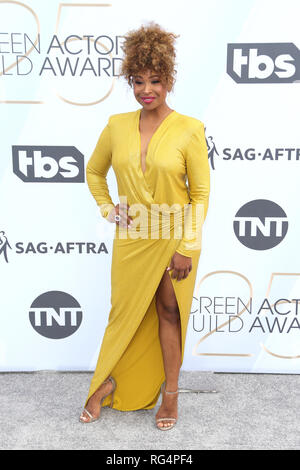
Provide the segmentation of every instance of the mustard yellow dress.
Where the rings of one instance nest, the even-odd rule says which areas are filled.
[[[204,124],[198,119],[172,111],[162,122],[153,134],[148,146],[146,158],[146,170],[144,174],[141,165],[141,140],[139,125],[141,108],[135,111],[111,115],[99,138],[93,153],[87,164],[86,173],[88,186],[100,209],[102,216],[106,219],[114,205],[110,196],[106,178],[108,170],[112,166],[116,177],[120,201],[134,207],[141,207],[151,223],[134,224],[140,220],[137,211],[133,214],[134,228],[128,229],[115,224],[111,272],[111,308],[98,359],[86,402],[108,375],[113,375],[117,385],[114,397],[113,408],[124,411],[154,408],[159,397],[161,386],[165,379],[164,368],[158,330],[159,326],[155,300],[155,293],[175,251],[192,259],[192,269],[187,277],[179,281],[171,277],[173,270],[169,272],[180,311],[181,325],[181,365],[183,360],[186,333],[192,301],[200,250],[199,237],[186,236],[185,232],[176,232],[178,214],[183,214],[182,218],[198,235],[207,214],[210,186],[210,174]],[[196,217],[196,205],[203,207],[202,218]],[[104,399],[103,406],[109,406],[111,396]],[[162,235],[167,225],[169,236]],[[139,235],[130,236],[132,230]]]

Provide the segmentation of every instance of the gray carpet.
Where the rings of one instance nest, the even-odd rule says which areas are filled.
[[[0,450],[105,450],[153,450],[157,449],[172,450],[279,450],[300,449],[300,426],[299,422],[300,388],[300,375],[248,374],[228,374],[181,371],[179,384],[181,389],[217,389],[218,393],[207,394],[179,393],[179,418],[176,427],[164,432],[156,429],[154,418],[160,403],[160,398],[155,409],[123,412],[104,407],[101,412],[101,419],[95,423],[83,424],[78,420],[88,389],[92,374],[84,372],[61,372],[44,371],[32,373],[0,373],[1,420]]]

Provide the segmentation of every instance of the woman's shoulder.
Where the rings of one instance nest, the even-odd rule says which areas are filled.
[[[176,111],[180,123],[184,125],[185,127],[189,127],[191,130],[195,130],[200,128],[200,127],[204,126],[204,123],[199,119],[195,117],[188,115],[183,114]]]
[[[117,122],[128,121],[128,118],[133,118],[137,111],[129,111],[131,112],[126,112],[118,113],[110,115],[108,121],[111,123]]]

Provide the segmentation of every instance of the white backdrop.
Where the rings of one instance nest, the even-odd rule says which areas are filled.
[[[177,81],[167,103],[179,112],[204,121],[211,168],[211,191],[209,208],[203,231],[202,248],[187,336],[183,370],[191,370],[296,373],[300,372],[300,257],[298,247],[300,231],[299,210],[299,169],[300,161],[299,128],[300,90],[299,27],[300,1],[254,0],[189,0],[185,2],[174,0],[143,2],[136,0],[114,0],[109,4],[47,0],[0,1],[0,103],[1,107],[0,210],[0,268],[1,284],[0,307],[0,371],[52,369],[57,370],[94,370],[110,307],[110,274],[113,226],[103,219],[85,181],[84,169],[102,130],[111,114],[130,111],[140,108],[125,80],[117,77],[122,57],[122,35],[146,21],[154,20],[168,30],[180,35],[177,41]],[[111,168],[107,179],[113,201],[118,202],[116,181]]]

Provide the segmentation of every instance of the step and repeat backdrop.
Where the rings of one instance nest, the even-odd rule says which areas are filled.
[[[300,221],[299,214],[300,140],[299,136],[300,72],[299,1],[229,0],[171,0],[144,2],[136,0],[114,0],[108,3],[44,0],[0,1],[0,289],[0,371],[65,370],[94,370],[110,309],[110,273],[114,226],[102,218],[86,183],[85,166],[110,115],[139,109],[132,90],[118,73],[122,58],[122,41],[126,32],[152,20],[177,35],[177,81],[167,100],[171,108],[204,121],[211,173],[211,191],[209,208],[202,235],[202,246],[186,342],[183,370],[270,373],[300,373]],[[107,179],[113,203],[118,204],[117,184],[111,167]]]

